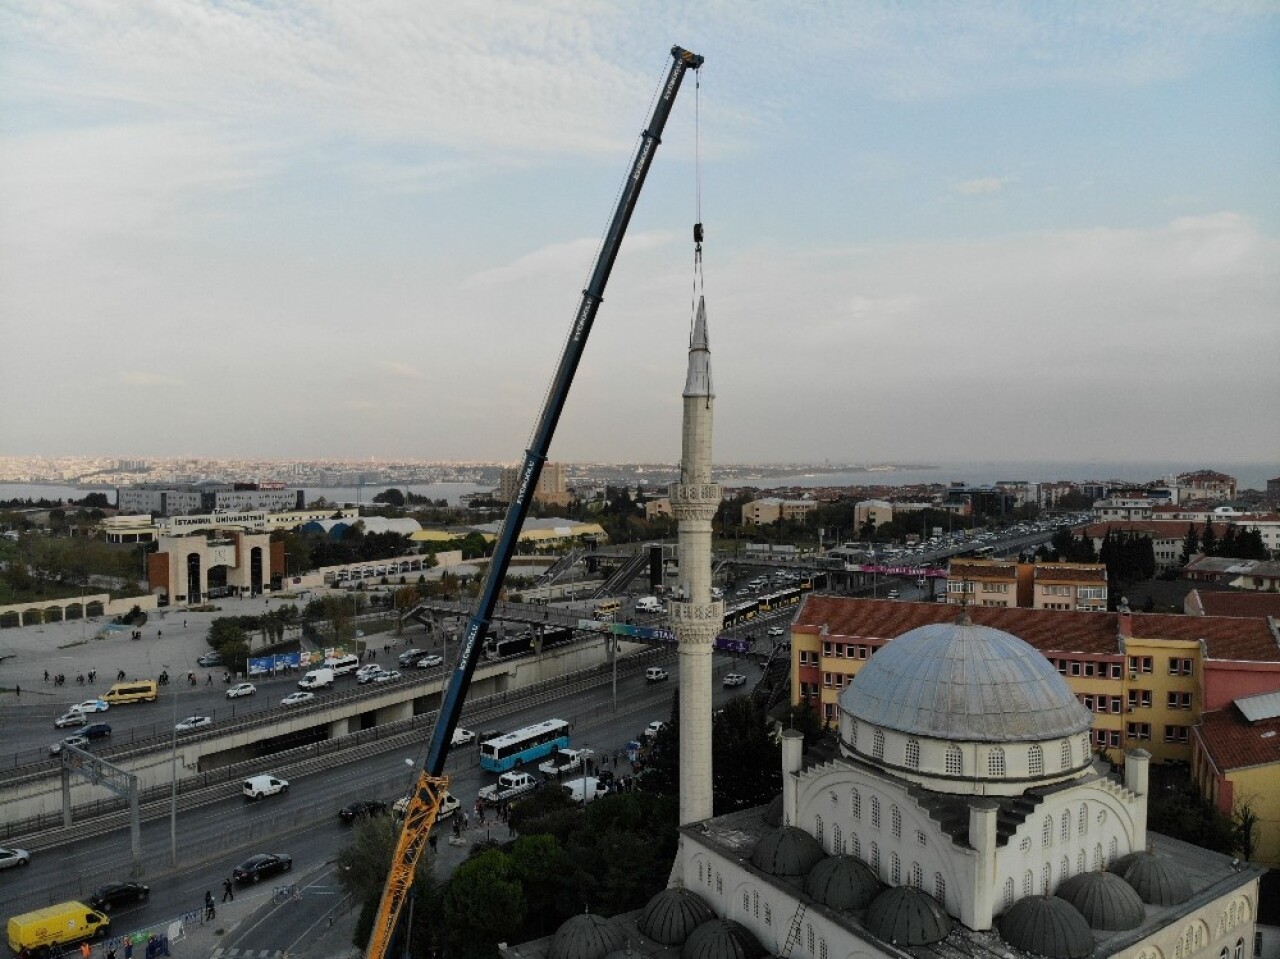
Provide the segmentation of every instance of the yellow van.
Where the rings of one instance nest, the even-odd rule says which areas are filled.
[[[60,952],[63,947],[74,945],[85,940],[104,938],[109,932],[111,923],[108,916],[80,902],[69,901],[8,918],[8,944],[14,952],[35,959]]]
[[[115,705],[125,703],[144,702],[155,702],[158,697],[158,683],[154,680],[138,680],[114,684],[101,698],[110,704]]]

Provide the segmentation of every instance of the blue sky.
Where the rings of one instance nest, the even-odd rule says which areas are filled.
[[[4,2],[0,2],[0,324],[4,347],[0,453],[518,459],[674,42],[705,55],[698,100],[707,295],[717,393],[716,458],[722,461],[941,461],[962,459],[1263,460],[1280,454],[1280,200],[1280,5],[1273,2],[1085,3],[406,3]],[[696,93],[690,76],[668,125],[554,445],[553,457],[571,460],[675,460],[690,302]]]

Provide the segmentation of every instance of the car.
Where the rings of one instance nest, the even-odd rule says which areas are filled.
[[[180,732],[187,732],[202,728],[210,727],[213,723],[213,719],[209,716],[198,715],[188,717],[175,725],[175,731]]]
[[[290,706],[299,705],[315,699],[316,697],[314,693],[306,691],[296,691],[288,695],[281,700],[281,705],[286,706]]]
[[[647,739],[655,738],[659,733],[667,727],[667,722],[660,720],[656,720],[649,723],[643,731],[642,736]]]
[[[83,749],[89,745],[89,739],[81,735],[73,735],[65,737],[58,742],[51,745],[49,751],[49,755],[56,756],[62,752],[64,746],[72,746]]]
[[[398,655],[398,660],[401,666],[407,666],[413,663],[424,654],[424,650],[415,647],[404,651]]]
[[[371,670],[357,674],[357,682],[362,685],[376,682],[378,676],[379,676],[385,671],[379,666]]]
[[[734,687],[746,684],[747,678],[745,675],[737,673],[727,673],[722,680],[725,687]]]
[[[83,712],[75,711],[70,711],[58,717],[54,721],[53,725],[57,728],[63,728],[73,726],[84,726],[87,722],[87,718]]]
[[[215,667],[224,665],[220,654],[216,652],[210,652],[202,655],[197,658],[197,664],[203,667]]]
[[[78,704],[74,704],[68,707],[68,712],[77,712],[90,713],[105,712],[110,709],[110,704],[103,700],[99,699],[90,699]]]
[[[90,906],[103,912],[109,912],[115,907],[132,903],[140,903],[146,901],[150,891],[149,887],[141,883],[129,881],[118,881],[104,884],[96,889],[86,901]]]
[[[767,629],[767,635],[770,637],[779,637],[785,635],[785,629],[780,626],[772,626]]]
[[[441,666],[443,663],[443,657],[433,654],[422,658],[415,664],[419,668],[432,668]]]
[[[225,696],[229,699],[251,696],[256,693],[256,688],[253,684],[245,682],[246,683],[239,683],[227,689]]]
[[[24,849],[13,847],[0,847],[0,868],[5,868],[28,865],[30,861],[30,853]]]
[[[373,684],[380,684],[394,681],[401,678],[401,672],[394,670],[387,671],[383,670],[375,674],[372,679]]]
[[[242,783],[242,791],[245,797],[250,800],[260,800],[266,796],[278,794],[287,794],[289,783],[281,778],[267,774],[251,776]]]
[[[650,667],[646,669],[645,677],[647,682],[658,682],[668,679],[669,673],[665,668],[659,667]]]
[[[247,884],[256,883],[263,878],[292,870],[292,860],[290,856],[283,854],[259,854],[251,857],[233,869],[233,877],[238,884]]]
[[[460,802],[450,793],[446,792],[443,796],[436,818],[437,822],[443,820],[455,814],[460,807]],[[392,808],[393,813],[398,817],[403,817],[408,807],[410,796],[405,796],[395,802]]]
[[[552,753],[547,760],[539,764],[538,771],[550,777],[558,777],[582,768],[584,759],[591,754],[591,750],[559,749]]]
[[[356,670],[356,677],[358,682],[368,682],[367,677],[371,677],[375,674],[381,671],[382,667],[375,663],[362,666]]]
[[[111,735],[112,729],[110,725],[105,723],[94,723],[85,726],[80,730],[79,735],[89,740],[107,737]]]
[[[451,741],[451,746],[455,747],[470,744],[476,740],[476,732],[462,727],[455,727]]]
[[[339,811],[339,817],[344,823],[351,824],[358,818],[367,818],[387,813],[388,809],[386,802],[378,800],[360,800],[343,807]]]

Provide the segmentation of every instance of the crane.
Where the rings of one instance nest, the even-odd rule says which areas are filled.
[[[671,50],[672,62],[637,151],[574,318],[569,334],[520,470],[517,486],[495,545],[486,579],[465,630],[456,663],[450,675],[429,744],[427,758],[412,789],[367,948],[366,959],[384,959],[411,886],[418,861],[434,825],[449,782],[444,769],[450,745],[522,524],[526,517],[561,414],[618,253],[685,72],[700,69],[705,58],[675,45]]]

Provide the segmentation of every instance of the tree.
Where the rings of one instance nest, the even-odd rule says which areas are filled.
[[[508,857],[498,849],[489,849],[463,863],[455,872],[444,894],[443,907],[448,955],[459,959],[494,959],[498,954],[496,944],[501,941],[511,941],[524,923],[527,909],[524,891]]]
[[[389,815],[359,818],[354,825],[351,844],[343,848],[336,857],[338,880],[354,901],[361,904],[361,913],[353,935],[353,945],[363,948],[367,943],[393,856],[398,835],[398,824]],[[431,937],[433,933],[432,910],[424,908],[415,911],[411,941],[414,956],[424,959],[430,954]],[[420,903],[426,904],[439,897],[439,891],[430,873],[428,853],[421,858],[414,876],[414,894]]]
[[[1189,523],[1187,531],[1183,543],[1183,549],[1181,559],[1183,565],[1188,564],[1196,554],[1199,548],[1199,538],[1196,531],[1194,523]]]
[[[751,697],[746,695],[733,697],[713,718],[713,787],[715,816],[767,803],[782,789],[779,746],[772,736],[772,725]]]
[[[1260,818],[1249,801],[1237,804],[1233,820],[1235,829],[1233,851],[1237,851],[1244,860],[1251,861],[1257,851],[1258,843],[1257,828],[1260,822]]]
[[[373,502],[403,508],[406,502],[405,497],[401,490],[394,488],[389,488],[383,492],[378,494],[373,497]]]
[[[1217,554],[1217,536],[1210,518],[1206,518],[1201,536],[1201,542],[1203,554],[1211,556]]]

